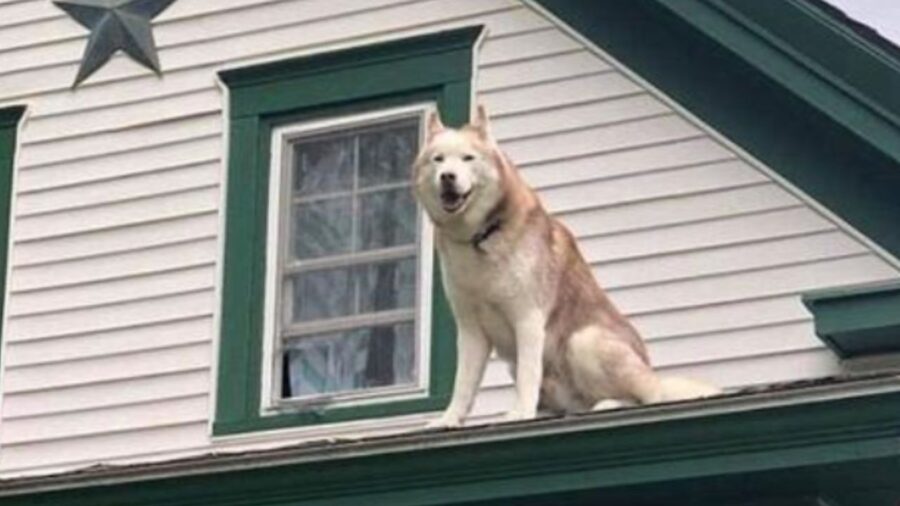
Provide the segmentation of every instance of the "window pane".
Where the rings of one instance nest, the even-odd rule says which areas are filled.
[[[382,191],[361,195],[359,199],[359,206],[358,249],[365,250],[381,248],[414,243],[417,213],[412,193],[409,188],[401,188],[394,190]]]
[[[354,152],[353,138],[349,136],[333,137],[296,143],[294,147],[295,160],[294,183],[294,190],[299,196],[303,196],[317,193],[324,193],[351,189],[353,182]]]
[[[292,340],[286,346],[284,366],[283,398],[296,397],[327,393],[343,392],[378,387],[411,384],[415,382],[415,355],[414,332],[412,323],[399,324],[352,330],[347,332],[309,336]]]
[[[354,294],[354,279],[351,275],[352,268],[341,268],[307,272],[295,275],[292,279],[293,294],[288,294],[287,302],[292,304],[293,322],[299,322],[330,318],[349,315],[355,311],[353,302]],[[286,323],[291,323],[289,316]]]
[[[285,295],[286,304],[291,304],[285,320],[288,324],[395,309],[415,307],[416,262],[414,257],[398,260],[341,268],[305,272],[291,277],[287,285],[288,291]]]
[[[402,260],[387,262],[358,267],[355,272],[359,296],[359,312],[363,313],[370,312],[413,307],[415,303],[416,264],[414,257]]]
[[[300,204],[294,207],[294,253],[297,259],[305,259],[350,252],[352,245],[352,197],[343,197]]]
[[[406,121],[395,126],[360,135],[359,146],[360,151],[359,184],[360,188],[387,183],[407,181],[410,176],[411,168],[418,146],[418,121]]]

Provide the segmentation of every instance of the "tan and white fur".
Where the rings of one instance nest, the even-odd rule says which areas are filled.
[[[480,106],[475,121],[459,129],[446,128],[436,113],[429,116],[426,141],[413,167],[413,190],[435,226],[435,240],[440,259],[444,284],[457,324],[457,369],[451,402],[441,417],[428,424],[432,427],[459,427],[470,411],[492,349],[509,364],[516,385],[516,402],[507,420],[531,419],[539,412],[568,413],[631,404],[643,404],[707,396],[719,393],[715,387],[685,379],[662,379],[653,372],[644,343],[631,323],[618,311],[596,281],[569,230],[545,211],[540,200],[491,137],[486,111]]]

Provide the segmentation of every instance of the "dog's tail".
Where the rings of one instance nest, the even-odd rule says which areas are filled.
[[[692,379],[679,377],[661,377],[660,382],[662,389],[662,395],[661,402],[667,402],[680,401],[703,398],[721,394],[722,390],[710,384],[700,381]]]

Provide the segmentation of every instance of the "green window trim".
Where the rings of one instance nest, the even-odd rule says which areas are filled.
[[[818,291],[804,295],[803,302],[814,315],[816,333],[840,358],[854,358],[889,353],[900,353],[900,283],[891,283]]]
[[[252,431],[408,414],[442,409],[450,399],[455,361],[455,324],[440,283],[438,264],[434,263],[431,317],[430,377],[427,397],[356,406],[336,407],[321,411],[287,412],[261,416],[263,331],[270,140],[273,129],[286,124],[425,102],[435,102],[447,124],[462,125],[470,118],[474,48],[484,29],[477,26],[222,72],[220,76],[229,90],[229,150],[225,242],[217,396],[213,435],[226,435]]]
[[[26,108],[21,106],[0,108],[0,289],[5,289],[8,258],[7,259],[8,249],[10,216],[11,210],[12,186],[14,168],[14,160],[17,147],[17,132],[19,123],[25,112]],[[5,313],[2,300],[0,300],[0,321],[2,321]],[[0,342],[2,342],[2,335],[0,335]]]

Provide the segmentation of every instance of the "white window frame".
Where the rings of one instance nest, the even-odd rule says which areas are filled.
[[[279,397],[281,381],[281,324],[282,270],[289,233],[290,188],[286,185],[291,167],[292,149],[286,149],[292,141],[306,137],[408,118],[419,118],[419,148],[425,142],[426,116],[437,108],[432,102],[384,109],[281,126],[272,130],[267,224],[266,279],[263,331],[262,395],[261,416],[271,416],[296,410],[314,410],[381,403],[427,397],[430,377],[432,300],[434,251],[433,228],[417,205],[417,285],[414,315],[416,374],[417,381],[414,385],[391,386],[355,391],[330,393],[286,399]]]

